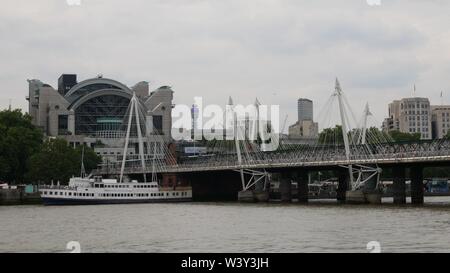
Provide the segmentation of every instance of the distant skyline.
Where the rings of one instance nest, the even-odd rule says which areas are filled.
[[[7,109],[11,98],[13,108],[27,109],[28,79],[39,79],[57,88],[57,79],[63,73],[76,73],[80,81],[100,74],[118,80],[130,86],[142,80],[149,81],[151,90],[163,85],[172,86],[175,92],[175,103],[192,105],[194,96],[203,96],[205,103],[225,105],[230,95],[240,104],[252,104],[256,97],[264,104],[280,104],[282,121],[287,113],[289,125],[297,120],[297,100],[304,97],[313,100],[316,120],[325,103],[333,91],[335,78],[338,77],[356,116],[359,116],[368,100],[378,127],[387,115],[389,101],[412,96],[416,85],[416,96],[428,97],[433,105],[441,104],[441,91],[444,96],[444,103],[450,103],[450,25],[450,2],[443,0],[385,0],[378,6],[369,6],[366,0],[333,1],[283,0],[132,0],[128,1],[110,0],[82,0],[80,6],[69,6],[65,0],[28,1],[24,0],[2,0],[0,12],[0,82],[3,89],[0,93],[0,109]]]

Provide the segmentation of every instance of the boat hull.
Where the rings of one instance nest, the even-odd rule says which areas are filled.
[[[187,202],[191,202],[193,198],[182,198],[160,199],[143,199],[139,200],[133,199],[107,199],[103,200],[97,199],[80,199],[58,198],[42,198],[43,204],[47,206],[53,206],[76,205],[100,205],[123,204],[128,204],[161,203],[172,203]]]

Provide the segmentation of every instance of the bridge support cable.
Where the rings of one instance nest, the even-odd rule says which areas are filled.
[[[343,142],[344,142],[345,152],[346,158],[349,163],[352,158],[352,151],[364,155],[368,157],[372,157],[371,151],[367,147],[366,143],[360,145],[354,144],[355,137],[351,137],[352,131],[349,126],[349,121],[348,112],[353,113],[350,109],[345,109],[349,107],[349,103],[345,98],[338,79],[336,79],[336,83],[334,95],[338,98],[339,108],[341,121]],[[348,169],[349,175],[349,189],[353,191],[361,190],[367,182],[375,178],[376,182],[375,189],[378,189],[381,170],[381,168],[364,165],[354,165],[350,163],[344,167]],[[364,147],[364,150],[358,150],[358,147]],[[351,143],[354,150],[350,147]]]

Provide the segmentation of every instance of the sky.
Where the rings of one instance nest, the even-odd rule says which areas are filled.
[[[370,121],[379,126],[387,114],[387,105],[392,100],[412,96],[416,84],[416,96],[429,97],[432,104],[450,103],[450,0],[381,0],[381,5],[369,5],[366,0],[129,0],[81,0],[81,5],[69,5],[67,0],[0,0],[0,109],[7,108],[11,99],[13,108],[27,109],[28,79],[39,79],[57,88],[57,78],[63,73],[76,73],[80,81],[100,74],[132,86],[139,81],[149,81],[151,90],[163,85],[170,85],[175,92],[175,103],[191,105],[197,96],[203,97],[203,103],[225,105],[230,95],[236,103],[247,105],[254,102],[257,96],[261,103],[280,105],[282,121],[287,115],[287,125],[294,123],[297,117],[297,98],[308,98],[314,101],[316,119],[322,120],[326,102],[334,90],[335,77],[339,78],[343,89],[356,116],[362,115],[365,104],[369,102],[373,116]],[[339,113],[327,113],[335,116]]]

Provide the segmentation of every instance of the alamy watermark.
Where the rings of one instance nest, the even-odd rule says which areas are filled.
[[[67,5],[72,6],[81,6],[82,2],[82,0],[66,0]]]
[[[381,243],[377,241],[372,241],[368,243],[367,244],[366,248],[369,252],[370,253],[381,253],[382,249],[381,251]]]
[[[81,244],[77,241],[71,241],[66,244],[66,249],[71,251],[69,252],[71,253],[81,253]]]
[[[381,6],[381,0],[366,0],[367,4],[370,6]]]
[[[280,130],[280,109],[279,105],[265,105],[257,103],[249,105],[231,105],[231,103],[224,108],[218,105],[204,105],[202,97],[195,97],[193,106],[183,105],[176,105],[172,111],[172,117],[173,121],[172,128],[172,136],[176,141],[187,140],[206,140],[210,141],[217,140],[243,140],[256,141],[277,147]]]

